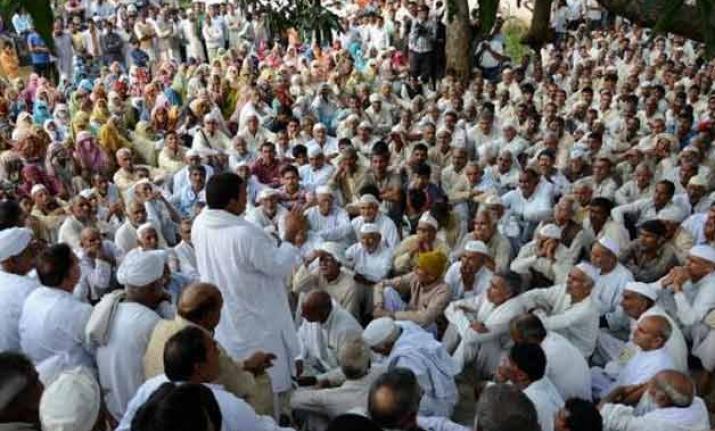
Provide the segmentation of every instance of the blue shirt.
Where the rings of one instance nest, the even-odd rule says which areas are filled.
[[[41,36],[36,32],[32,32],[28,37],[27,42],[29,47],[32,48],[37,47],[46,48],[47,46]],[[50,56],[49,52],[35,52],[31,50],[31,60],[33,64],[46,64],[50,62]]]

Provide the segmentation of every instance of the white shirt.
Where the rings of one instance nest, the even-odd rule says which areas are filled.
[[[192,240],[196,253],[198,270],[202,281],[215,284],[221,291],[224,301],[221,319],[216,329],[216,339],[235,359],[241,359],[258,350],[270,352],[277,356],[273,366],[268,371],[275,392],[282,392],[291,388],[292,362],[299,352],[299,345],[288,302],[285,281],[293,269],[293,265],[299,252],[295,247],[285,241],[278,248],[261,229],[241,217],[222,210],[204,209],[195,220],[192,232]]]
[[[577,347],[585,357],[590,357],[595,347],[598,334],[599,317],[597,308],[590,297],[572,305],[571,297],[566,291],[566,284],[560,284],[548,288],[531,290],[521,295],[527,309],[538,307],[547,312],[536,311],[546,329],[555,331],[562,335]]]
[[[84,333],[86,324],[91,314],[92,308],[89,304],[81,302],[70,293],[59,289],[40,286],[33,290],[25,301],[19,323],[20,341],[23,352],[37,365],[56,356],[63,354],[67,356],[67,364],[73,366],[85,365],[92,368],[93,360],[89,351],[85,349]]]
[[[461,261],[457,261],[452,264],[447,271],[444,277],[444,281],[448,284],[452,292],[452,300],[456,300],[464,298],[477,296],[485,292],[489,285],[493,272],[485,266],[479,269],[475,275],[474,280],[470,289],[465,289],[461,274]]]
[[[362,328],[355,318],[338,304],[333,301],[332,310],[325,322],[310,322],[304,319],[298,331],[298,336],[300,344],[300,354],[297,358],[310,363],[319,373],[326,373],[339,368],[338,359],[338,353],[342,345],[348,340],[361,335]]]
[[[369,253],[361,243],[355,243],[346,250],[345,255],[353,271],[364,276],[368,280],[375,283],[384,280],[387,276],[391,268],[393,259],[393,250],[387,247],[381,242],[373,253]]]
[[[221,431],[249,430],[254,431],[264,431],[281,430],[292,431],[292,429],[279,427],[272,418],[265,416],[260,416],[244,401],[224,389],[222,385],[204,383],[213,393],[222,415],[222,422]],[[130,431],[132,421],[136,413],[160,386],[169,381],[164,373],[145,381],[138,389],[129,403],[125,413],[116,431]]]
[[[173,250],[179,262],[179,271],[192,279],[197,280],[200,278],[197,268],[195,251],[192,245],[182,240],[178,245],[173,248]]]
[[[372,382],[385,372],[384,368],[374,365],[365,376],[355,380],[347,380],[338,387],[325,389],[298,388],[291,396],[290,405],[291,409],[306,411],[325,416],[330,419],[356,409],[366,411],[369,391]]]
[[[152,332],[160,317],[154,310],[135,302],[120,302],[117,307],[109,331],[109,338],[106,345],[98,346],[96,354],[96,358],[100,384],[105,395],[105,401],[109,411],[115,419],[119,419],[123,416],[129,402],[144,380],[143,365],[142,359],[146,350]]]
[[[520,216],[523,220],[537,223],[549,217],[553,211],[552,203],[553,199],[553,186],[549,183],[541,181],[528,199],[524,197],[520,188],[506,193],[502,198],[505,207],[515,214]]]
[[[657,408],[637,417],[634,407],[621,404],[613,404],[609,403],[602,406],[600,410],[605,431],[705,431],[710,430],[709,414],[706,406],[701,398],[695,397],[690,406],[682,408],[675,407]]]
[[[540,344],[545,354],[547,361],[546,371],[545,375],[549,378],[564,400],[575,397],[591,401],[591,376],[588,364],[580,351],[564,337],[556,332],[550,331]]]
[[[327,185],[335,170],[334,166],[327,164],[325,164],[320,168],[316,170],[309,164],[299,167],[300,178],[303,185],[308,191],[314,192],[317,187]]]
[[[560,409],[564,405],[564,401],[559,393],[548,377],[544,376],[543,378],[530,384],[523,392],[533,403],[537,413],[539,423],[541,427],[542,431],[553,431],[554,427],[554,418]]]
[[[400,241],[398,232],[394,222],[388,217],[382,214],[378,214],[372,223],[376,224],[380,231],[383,242],[386,246],[394,250]],[[366,222],[362,215],[353,219],[351,222],[356,239],[360,237],[360,229]]]
[[[331,208],[328,216],[321,214],[317,205],[307,209],[304,213],[310,227],[310,234],[315,237],[315,240],[324,241],[343,242],[347,243],[352,232],[352,228],[348,214],[344,209],[336,206]]]
[[[20,319],[24,304],[26,299],[35,288],[39,286],[38,281],[30,277],[17,275],[0,270],[0,304],[3,304],[0,308],[0,351],[6,351],[21,352],[19,328]]]
[[[599,309],[599,314],[602,315],[615,312],[620,305],[622,299],[624,287],[626,283],[633,281],[633,274],[625,267],[621,263],[617,263],[614,269],[610,272],[606,274],[601,274],[592,291],[592,295]]]
[[[402,367],[410,369],[415,375],[420,386],[424,392],[420,405],[419,411],[421,415],[430,416],[442,416],[449,417],[458,398],[458,393],[454,378],[458,372],[455,365],[442,345],[429,333],[414,323],[407,321],[395,322],[403,331],[395,343],[390,354],[386,360],[388,368]]]

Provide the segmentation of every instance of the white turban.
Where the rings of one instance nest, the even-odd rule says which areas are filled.
[[[88,431],[92,430],[99,414],[101,393],[99,385],[94,376],[88,369],[80,367],[63,373],[45,389],[42,395],[39,407],[39,413],[43,431]]]
[[[426,213],[423,213],[418,222],[418,226],[420,224],[424,224],[432,227],[436,230],[440,229],[439,228],[439,224],[437,220],[431,215],[430,216],[429,212],[424,212]]]
[[[359,202],[360,205],[369,204],[379,205],[380,204],[378,200],[374,195],[370,194],[365,194],[360,197]]]
[[[361,235],[378,233],[379,234],[381,233],[378,226],[376,224],[372,223],[366,223],[361,226],[360,231]]]
[[[42,184],[36,184],[31,188],[31,192],[30,195],[33,196],[37,193],[41,191],[47,191],[47,187]]]
[[[660,220],[664,221],[668,221],[677,223],[681,223],[687,216],[686,212],[678,206],[670,206],[665,208],[658,212],[657,216]]]
[[[708,185],[707,181],[701,176],[700,175],[696,175],[692,177],[691,177],[688,183],[688,185],[698,186],[703,187],[707,187]]]
[[[555,239],[560,240],[561,238],[561,228],[554,224],[548,224],[544,226],[539,230],[539,235],[545,238]]]
[[[600,274],[600,270],[591,264],[587,262],[581,262],[574,267],[581,271],[595,283],[596,283],[599,278]]]
[[[343,247],[339,243],[335,242],[324,242],[315,248],[329,254],[337,261],[342,264],[345,262],[345,256],[344,258]]]
[[[167,258],[166,252],[158,250],[143,251],[139,249],[134,249],[124,258],[117,271],[117,281],[121,284],[127,286],[141,287],[149,285],[162,277]]]
[[[318,145],[310,145],[308,149],[307,154],[309,158],[317,157],[318,156],[323,154],[323,152],[322,148]]]
[[[482,254],[490,257],[490,253],[484,242],[480,241],[476,241],[468,241],[464,249],[465,252],[469,252]]]
[[[598,242],[601,246],[605,248],[618,257],[620,252],[620,247],[617,242],[610,238],[610,237],[605,236],[601,238],[600,238]]]
[[[502,206],[504,205],[502,200],[499,196],[495,195],[490,195],[486,198],[485,203],[485,205],[490,206]]]
[[[136,229],[137,235],[141,235],[146,231],[153,229],[158,235],[158,231],[154,225],[150,222],[145,222]]]
[[[316,195],[333,195],[333,193],[330,187],[328,186],[323,185],[316,188],[315,191]]]
[[[278,195],[278,193],[275,189],[269,188],[265,188],[259,192],[258,197],[258,201],[266,199],[271,198]]]
[[[390,338],[398,329],[397,325],[391,317],[382,317],[372,321],[364,330],[362,334],[363,340],[367,343],[369,347],[374,347],[380,345]]]
[[[0,263],[23,252],[31,242],[33,235],[30,229],[22,227],[12,227],[0,231]]]
[[[637,293],[654,301],[656,301],[658,297],[658,290],[651,284],[639,282],[629,282],[625,284],[624,289],[630,291]]]
[[[691,248],[688,255],[704,259],[712,263],[715,263],[715,248],[708,245],[696,245]]]

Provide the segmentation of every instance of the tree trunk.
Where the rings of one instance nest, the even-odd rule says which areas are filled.
[[[471,54],[470,50],[471,34],[468,0],[453,0],[453,4],[454,10],[448,12],[448,22],[446,32],[446,43],[445,47],[446,63],[446,70],[454,73],[457,78],[466,82],[469,78],[470,74]]]
[[[552,0],[535,0],[532,18],[529,30],[526,35],[523,36],[521,43],[529,46],[537,53],[540,51],[541,47],[551,41],[554,33],[550,27],[550,20]]]
[[[601,5],[611,13],[617,15],[621,16],[641,26],[652,28],[658,23],[658,18],[662,16],[662,11],[665,10],[668,0],[598,0]],[[700,15],[695,6],[682,5],[678,11],[670,17],[669,22],[661,30],[679,35],[698,41],[704,41],[704,36],[702,32],[703,24],[703,20],[708,18]],[[652,3],[647,8],[646,3]],[[710,17],[711,22],[714,17]]]

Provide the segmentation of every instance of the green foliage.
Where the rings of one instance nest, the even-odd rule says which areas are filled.
[[[479,0],[479,17],[480,27],[482,34],[489,34],[491,31],[496,21],[497,14],[499,7],[499,0]]]
[[[697,0],[697,7],[703,21],[702,24],[702,32],[704,37],[704,41],[706,45],[706,54],[708,58],[715,58],[715,0]]]
[[[508,56],[511,57],[513,64],[519,64],[524,56],[529,50],[527,46],[521,43],[522,38],[528,31],[527,25],[519,19],[511,17],[513,18],[508,18],[503,27],[503,31],[506,41],[505,45],[505,50]]]
[[[53,13],[50,4],[50,0],[33,0],[29,1],[7,0],[0,0],[0,13],[6,25],[10,24],[12,17],[23,5],[31,17],[35,28],[51,50],[53,48],[52,27],[53,19]]]
[[[291,0],[280,6],[273,5],[264,0],[239,0],[239,5],[243,8],[251,11],[255,14],[262,15],[267,29],[273,34],[281,34],[291,28],[298,30],[306,41],[312,38],[321,45],[332,41],[333,32],[342,29],[339,17],[321,4],[319,0]]]

